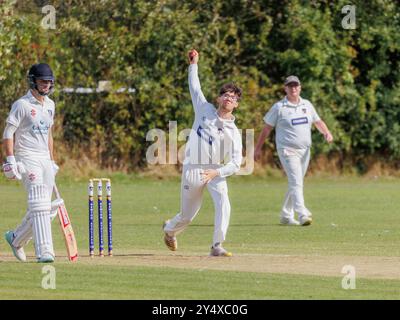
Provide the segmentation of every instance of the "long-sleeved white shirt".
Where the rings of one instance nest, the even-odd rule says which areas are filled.
[[[219,165],[217,169],[221,177],[226,177],[231,175],[240,170],[242,159],[242,140],[241,135],[235,124],[235,119],[228,120],[219,118],[215,106],[207,102],[202,92],[198,75],[198,67],[196,63],[189,66],[189,88],[195,113],[195,118],[189,138],[186,147],[184,164],[201,165]]]

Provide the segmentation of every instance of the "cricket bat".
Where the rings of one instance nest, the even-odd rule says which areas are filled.
[[[76,240],[69,216],[67,210],[65,206],[64,201],[60,201],[57,211],[57,213],[64,238],[68,256],[68,259],[73,262],[78,260],[78,250]],[[54,185],[54,189],[57,199],[61,199],[59,192],[56,185]]]

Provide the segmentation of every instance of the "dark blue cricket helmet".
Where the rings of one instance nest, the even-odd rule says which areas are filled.
[[[44,96],[52,93],[54,88],[54,76],[52,71],[49,65],[44,63],[40,63],[36,64],[33,64],[28,73],[28,79],[29,85],[31,89],[36,89],[40,95]],[[47,93],[39,91],[36,80],[40,80],[49,80],[53,81],[48,92]]]

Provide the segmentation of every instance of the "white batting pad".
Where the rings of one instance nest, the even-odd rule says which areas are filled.
[[[32,214],[33,236],[35,244],[35,250],[37,258],[39,258],[44,254],[50,254],[54,256],[53,244],[52,239],[51,223],[50,216],[49,212],[34,212]]]
[[[29,192],[28,205],[30,209],[32,222],[33,232],[33,236],[35,244],[35,250],[37,258],[39,258],[44,254],[50,254],[54,257],[53,243],[52,239],[51,224],[50,214],[51,208],[51,198],[46,185],[32,185]]]
[[[28,207],[30,212],[42,211],[46,211],[50,212],[51,210],[51,196],[46,185],[42,184],[38,184],[36,185],[32,185],[29,190],[28,201]]]

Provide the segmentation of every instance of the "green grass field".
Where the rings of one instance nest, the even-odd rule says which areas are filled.
[[[180,179],[161,180],[120,178],[113,179],[113,209],[114,257],[88,258],[87,185],[83,182],[59,181],[59,188],[66,203],[78,241],[81,259],[74,264],[67,261],[63,242],[57,220],[52,223],[57,260],[53,265],[56,272],[56,290],[42,289],[43,266],[35,262],[33,247],[31,243],[26,247],[29,263],[20,263],[15,260],[4,238],[0,242],[0,299],[255,299],[400,299],[400,271],[398,271],[400,234],[398,225],[399,179],[341,178],[306,178],[305,195],[307,207],[313,212],[314,224],[308,227],[288,227],[279,225],[279,213],[286,187],[286,180],[278,178],[236,177],[229,178],[229,189],[232,208],[231,222],[225,247],[234,253],[233,258],[213,258],[208,256],[213,230],[213,207],[209,194],[205,193],[203,208],[187,230],[178,237],[179,247],[178,252],[170,252],[163,243],[161,225],[164,220],[173,216],[179,209]],[[12,182],[1,182],[0,187],[1,217],[1,234],[19,224],[24,214],[26,201],[22,186]],[[356,272],[356,290],[342,289],[342,265],[354,265]]]

